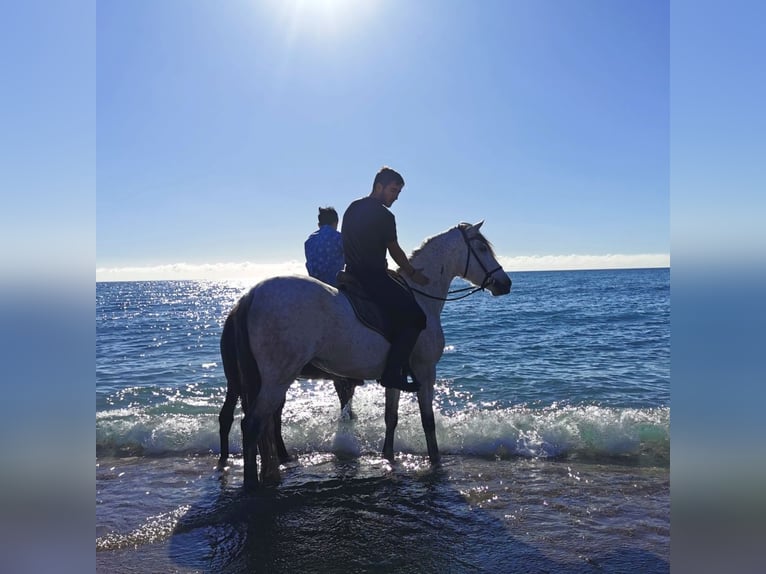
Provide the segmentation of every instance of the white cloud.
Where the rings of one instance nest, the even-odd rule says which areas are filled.
[[[112,267],[96,268],[96,281],[197,280],[241,280],[253,283],[271,276],[295,274],[307,275],[303,261],[292,260],[281,263],[264,263],[240,262],[201,264],[178,263],[148,266]],[[670,254],[646,254],[624,255],[617,254],[599,255],[573,255],[560,255],[498,256],[499,261],[507,272],[523,271],[635,268],[670,267]]]
[[[271,276],[296,274],[307,275],[304,263],[294,260],[281,263],[262,263],[240,262],[202,264],[179,263],[148,266],[114,267],[102,267],[96,269],[96,281],[139,281],[162,280],[246,280],[253,283]]]
[[[597,269],[645,268],[670,267],[670,254],[640,254],[628,255],[618,254],[596,255],[572,255],[539,255],[507,257],[503,256],[497,257],[506,271],[578,270]]]

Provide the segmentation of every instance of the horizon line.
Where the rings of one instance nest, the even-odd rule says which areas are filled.
[[[191,264],[183,262],[179,263],[96,268],[96,282],[172,280],[243,280],[256,281],[279,275],[307,275],[304,261],[290,260],[279,263],[232,262]],[[662,253],[646,254],[564,255],[497,256],[498,261],[508,273],[517,272],[633,269],[670,267],[670,254]]]

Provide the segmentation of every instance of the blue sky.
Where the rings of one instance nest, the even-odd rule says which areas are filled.
[[[508,269],[669,265],[670,241],[669,214],[669,10],[667,2],[559,1],[423,1],[279,0],[214,2],[165,0],[121,2],[106,0],[97,3],[97,279],[218,274],[237,268],[278,270],[283,263],[298,271],[303,262],[303,240],[315,228],[318,205],[334,205],[341,214],[351,200],[369,193],[374,174],[384,163],[400,171],[407,182],[395,206],[401,246],[410,252],[426,238],[462,221],[486,220],[484,230]]]

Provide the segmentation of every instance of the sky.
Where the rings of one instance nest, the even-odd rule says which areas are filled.
[[[423,240],[463,221],[485,221],[483,229],[507,271],[518,270],[670,266],[669,3],[665,2],[488,0],[482,1],[233,0],[223,3],[195,0],[98,1],[96,28],[96,280],[245,277],[303,271],[303,241],[316,227],[318,206],[333,205],[341,215],[350,202],[369,193],[375,173],[385,164],[399,170],[407,184],[394,207],[401,247],[411,253]]]

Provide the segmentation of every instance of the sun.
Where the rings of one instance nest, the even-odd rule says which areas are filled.
[[[332,37],[364,24],[375,10],[380,0],[282,0],[274,4],[289,21],[293,29],[299,29],[304,33],[308,33],[321,37]]]

